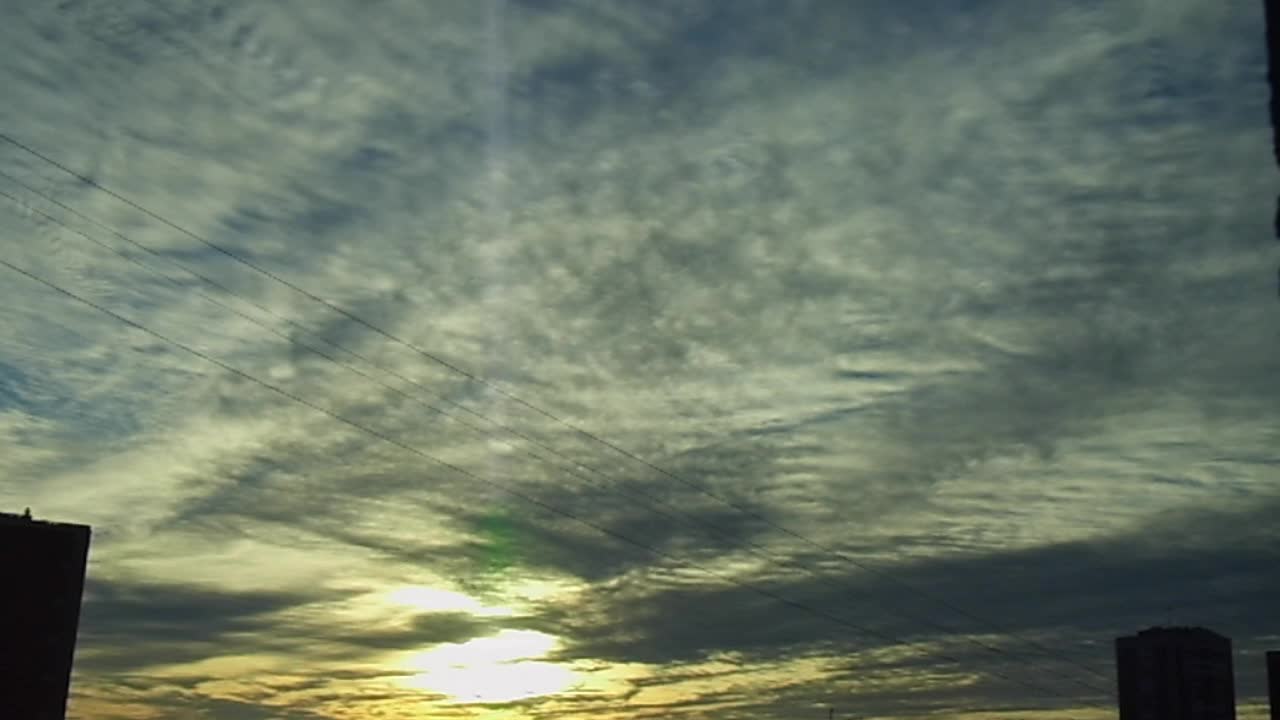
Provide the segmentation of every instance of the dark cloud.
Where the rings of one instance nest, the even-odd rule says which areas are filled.
[[[190,586],[116,582],[91,577],[87,583],[80,634],[80,647],[87,651],[86,665],[111,672],[124,672],[252,650],[259,647],[262,638],[278,630],[274,617],[278,613],[325,599],[326,593],[311,595],[273,591],[235,593]]]
[[[760,662],[807,656],[850,658],[849,678],[881,667],[874,652],[901,649],[903,656],[889,664],[912,674],[932,669],[989,674],[976,694],[996,692],[1015,702],[1025,688],[1016,683],[1046,684],[1067,697],[1082,692],[1076,681],[1108,688],[1112,638],[1168,618],[1187,624],[1203,624],[1240,637],[1242,651],[1257,653],[1249,639],[1276,632],[1267,602],[1280,588],[1266,569],[1275,562],[1276,536],[1265,520],[1276,510],[1272,504],[1240,510],[1178,514],[1113,538],[905,564],[880,575],[849,569],[845,574],[756,580],[756,586],[871,630],[864,633],[782,604],[751,589],[709,581],[674,586],[662,578],[642,579],[596,593],[589,606],[543,619],[571,639],[565,656],[660,665],[691,663],[727,655],[746,668]],[[1257,668],[1240,669],[1245,696],[1261,692]],[[937,597],[991,623],[979,624],[939,605]],[[1103,676],[1086,674],[1078,665],[1092,668]],[[938,656],[943,654],[960,661],[959,666]],[[1014,677],[1014,683],[998,677],[996,672]],[[1027,645],[1029,638],[1050,652]]]
[[[493,628],[487,623],[467,614],[439,612],[416,615],[409,620],[406,627],[376,630],[338,628],[323,632],[324,640],[352,647],[351,658],[355,659],[373,650],[417,650],[444,643],[458,643],[492,634]]]
[[[224,592],[189,586],[170,586],[90,580],[79,634],[84,668],[113,675],[127,676],[173,665],[227,656],[274,652],[300,658],[305,654],[311,662],[357,662],[386,651],[420,650],[444,643],[456,643],[493,634],[497,628],[487,621],[458,612],[405,612],[397,623],[376,625],[309,621],[306,610],[354,596],[348,592],[317,591],[311,594],[272,592]],[[380,671],[372,677],[385,677],[395,673]],[[325,682],[335,679],[331,673]]]

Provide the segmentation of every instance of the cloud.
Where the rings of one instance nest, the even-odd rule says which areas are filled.
[[[779,715],[807,712],[822,686],[848,688],[901,715],[967,706],[1029,707],[1036,693],[992,679],[1001,659],[898,612],[969,631],[1003,650],[1020,643],[816,550],[809,540],[904,579],[1107,672],[1106,638],[1180,603],[1243,638],[1265,625],[1269,538],[1248,506],[1270,508],[1278,340],[1264,331],[1274,309],[1265,98],[1256,12],[1204,0],[1055,3],[1033,11],[1017,3],[655,2],[645,3],[509,2],[380,3],[355,16],[328,3],[269,6],[69,3],[21,12],[0,33],[12,102],[0,108],[0,126],[92,178],[395,335],[663,468],[635,461],[303,296],[7,145],[2,152],[14,176],[237,293],[234,298],[11,183],[4,190],[171,276],[168,284],[32,212],[0,213],[3,258],[372,430],[467,471],[461,474],[379,440],[17,278],[0,286],[0,437],[6,444],[0,502],[96,525],[86,649],[146,627],[157,645],[122,644],[86,674],[149,664],[181,674],[116,695],[94,680],[92,714],[251,713],[282,703],[322,718],[404,713],[414,697],[442,714],[467,712],[393,684],[389,653],[524,628],[552,634],[584,683],[578,690],[517,705],[526,714],[598,714],[636,697],[655,713]],[[823,623],[673,561],[662,552],[920,643],[905,656],[879,638],[841,638]],[[506,618],[388,610],[375,598],[392,587],[438,587],[512,610]],[[305,659],[357,675],[267,697]],[[509,489],[659,550],[653,554],[518,499]],[[249,689],[216,684],[249,667],[260,683]],[[207,301],[196,288],[242,311],[260,325]],[[312,345],[376,381],[307,349]],[[971,666],[947,669],[939,652]]]
[[[1191,513],[1160,519],[1129,534],[1083,542],[916,562],[895,567],[891,578],[846,568],[844,574],[820,574],[751,579],[755,585],[816,610],[811,614],[785,606],[750,589],[710,583],[680,583],[661,577],[598,592],[589,605],[547,620],[573,641],[564,651],[567,656],[664,667],[690,666],[730,657],[737,673],[762,664],[814,657],[845,664],[813,682],[845,682],[894,667],[915,679],[933,672],[974,674],[977,695],[1014,702],[1032,685],[1071,697],[1082,692],[1076,681],[1104,689],[1109,687],[1110,639],[1167,617],[1178,622],[1207,625],[1237,636],[1240,651],[1257,654],[1250,636],[1267,623],[1266,599],[1277,591],[1264,569],[1274,561],[1274,533],[1264,520],[1273,510],[1274,500],[1258,507]],[[1259,668],[1241,666],[1242,696],[1261,693]],[[942,619],[937,597],[992,622],[984,624],[951,615]],[[881,713],[907,712],[910,693],[887,693]],[[870,632],[837,625],[817,613],[831,614]],[[1105,692],[1084,692],[1093,702],[1109,703]],[[1085,675],[1074,663],[1100,670],[1103,677]],[[1079,587],[1106,587],[1107,593],[1078,593]],[[1058,668],[1055,680],[1042,673],[1048,667]],[[875,690],[863,690],[865,702],[873,702]],[[1052,654],[1025,645],[1028,638]]]
[[[256,648],[259,641],[254,636],[268,634],[273,628],[272,616],[289,608],[315,601],[319,598],[269,591],[250,593],[232,593],[190,587],[112,582],[91,578],[87,584],[83,612],[79,662],[89,668],[125,673],[193,661],[213,655],[235,654]]]

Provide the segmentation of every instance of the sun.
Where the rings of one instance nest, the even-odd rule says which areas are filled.
[[[477,638],[461,643],[446,643],[406,657],[401,666],[416,673],[401,680],[406,686],[442,694],[457,703],[503,703],[559,693],[571,687],[576,679],[576,674],[564,666],[541,660],[559,643],[554,636],[535,631],[505,629],[490,637]]]

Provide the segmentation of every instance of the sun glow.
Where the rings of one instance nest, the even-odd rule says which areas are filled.
[[[559,641],[553,636],[536,631],[507,629],[492,636],[456,643],[446,643],[409,656],[401,665],[418,673],[403,680],[407,686],[443,694],[460,703],[485,703],[508,702],[561,692],[573,684],[576,675],[567,668],[554,663],[537,660],[555,648]]]
[[[515,614],[513,609],[496,606],[487,606],[470,596],[456,592],[421,586],[407,586],[388,593],[385,597],[388,602],[396,605],[405,606],[428,612],[460,612],[483,617],[508,617]]]

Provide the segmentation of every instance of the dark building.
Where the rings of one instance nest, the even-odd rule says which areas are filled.
[[[1156,628],[1140,631],[1137,635],[1118,638],[1116,642],[1116,656],[1120,720],[1236,720],[1231,639],[1202,628],[1182,627]]]
[[[89,526],[37,521],[26,514],[22,516],[0,513],[0,574],[5,580],[0,585],[0,717],[27,720],[61,720],[65,717],[90,537]]]
[[[1272,720],[1280,720],[1280,651],[1271,651],[1266,654],[1268,681],[1270,709],[1270,716]]]

